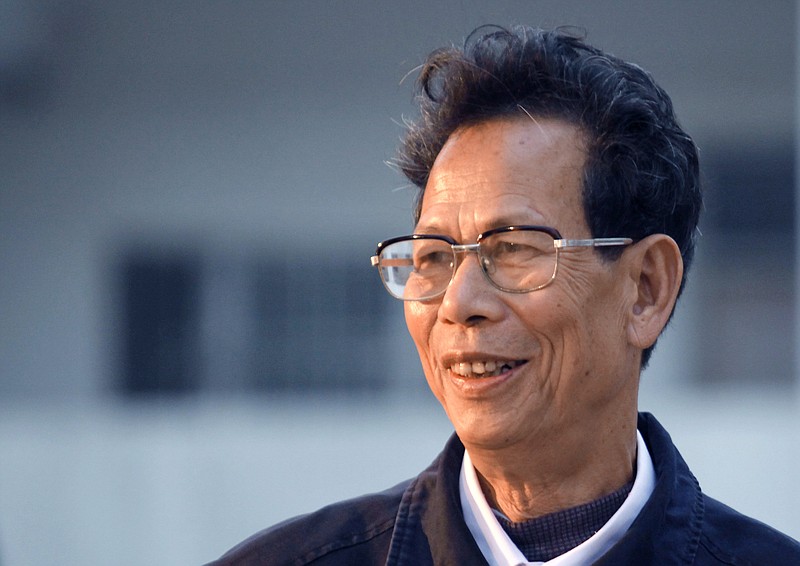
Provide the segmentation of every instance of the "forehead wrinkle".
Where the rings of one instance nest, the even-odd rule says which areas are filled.
[[[454,228],[460,234],[472,236],[498,227],[516,225],[536,225],[549,224],[545,215],[532,205],[523,194],[506,194],[499,198],[493,197],[487,198],[485,202],[456,201],[445,203],[437,202],[424,211],[417,226],[417,233],[456,235],[451,233]]]
[[[582,198],[583,172],[586,161],[583,132],[570,124],[546,120],[534,122],[524,115],[519,120],[492,122],[459,130],[451,136],[434,164],[423,198],[420,222],[421,231],[450,230],[451,237],[469,239],[489,229],[513,224],[544,224],[578,237],[586,232]]]
[[[517,163],[506,165],[505,178],[497,178],[497,170],[487,174],[482,171],[459,171],[439,174],[434,183],[425,188],[423,195],[423,212],[426,200],[436,199],[436,204],[459,203],[470,200],[479,201],[483,198],[491,199],[486,193],[495,191],[489,190],[500,188],[505,196],[510,197],[517,196],[525,200],[542,197],[541,193],[550,189],[552,195],[565,204],[575,196],[569,191],[565,192],[563,186],[549,187],[542,186],[542,180],[535,177],[535,172],[521,171]],[[560,177],[577,177],[582,187],[585,162],[577,163],[563,160],[559,154],[553,158],[552,170],[568,173]]]
[[[543,214],[532,206],[526,205],[511,206],[492,209],[477,206],[474,210],[474,218],[475,226],[479,227],[482,232],[495,228],[504,226],[523,225],[539,225],[547,223]]]

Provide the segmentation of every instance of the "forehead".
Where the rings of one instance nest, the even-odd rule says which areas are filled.
[[[532,120],[526,116],[519,119],[490,121],[458,130],[451,135],[435,161],[424,194],[418,227],[424,229],[441,225],[449,230],[482,231],[503,224],[539,223],[551,225],[563,231],[583,230],[586,226],[582,203],[583,170],[586,161],[582,135],[579,129],[565,122],[556,120]]]

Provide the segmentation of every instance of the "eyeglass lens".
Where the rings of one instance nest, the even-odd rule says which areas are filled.
[[[548,284],[555,275],[557,257],[553,237],[546,233],[533,230],[517,230],[491,234],[480,241],[480,261],[482,269],[491,282],[500,289],[515,292],[531,291]],[[381,251],[380,260],[381,276],[387,289],[395,297],[406,300],[422,300],[434,297],[444,292],[453,276],[457,265],[457,253],[448,242],[434,238],[403,239],[388,245]]]

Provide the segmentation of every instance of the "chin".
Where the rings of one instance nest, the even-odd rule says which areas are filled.
[[[514,437],[513,430],[506,424],[501,423],[494,419],[484,419],[480,418],[467,420],[450,418],[453,425],[458,436],[465,445],[475,447],[479,447],[485,449],[504,448],[514,443]]]

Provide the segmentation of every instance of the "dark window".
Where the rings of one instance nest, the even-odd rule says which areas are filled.
[[[127,258],[122,269],[123,274],[124,352],[123,356],[122,389],[127,393],[181,393],[195,389],[197,382],[197,298],[199,272],[197,263],[186,257],[162,257],[135,252]]]
[[[792,144],[754,144],[746,148],[734,147],[708,155],[705,161],[707,209],[700,246],[698,270],[690,274],[690,285],[698,297],[697,328],[700,358],[696,379],[703,384],[727,384],[790,385],[794,379],[795,316],[794,311],[795,228],[794,149]]]
[[[384,351],[386,338],[382,333],[388,300],[377,277],[365,260],[362,265],[339,257],[324,255],[317,257],[292,255],[291,262],[285,257],[272,257],[262,262],[257,271],[256,286],[257,312],[259,317],[258,334],[255,340],[257,359],[254,381],[258,388],[269,390],[379,390],[386,384]]]
[[[201,262],[181,256],[169,257],[137,251],[126,256],[122,267],[124,321],[122,391],[126,393],[177,393],[204,390],[281,392],[285,391],[378,391],[387,386],[386,351],[389,340],[385,321],[391,301],[366,259],[288,252],[240,254],[235,257],[206,254]]]

